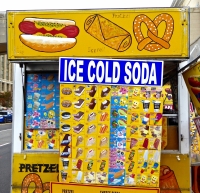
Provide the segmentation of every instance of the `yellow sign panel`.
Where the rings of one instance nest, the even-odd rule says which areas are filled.
[[[20,11],[8,12],[8,57],[10,60],[50,59],[57,59],[62,56],[85,57],[99,57],[138,58],[187,58],[189,55],[188,32],[188,9],[172,8],[157,9],[140,9],[112,10],[100,10],[56,11]]]
[[[130,187],[112,186],[100,186],[94,185],[96,186],[88,185],[81,185],[75,184],[59,183],[51,182],[51,184],[50,193],[81,193],[85,192],[102,193],[129,193],[130,191],[134,191],[134,193],[159,193],[161,189],[157,188],[140,188]]]
[[[191,176],[189,175],[191,174],[190,167],[190,160],[189,155],[185,154],[186,155],[178,154],[162,154],[161,158],[160,175],[160,185],[159,185],[161,193],[167,193],[165,192],[172,193],[189,193],[190,191],[191,184],[190,183]]]
[[[58,154],[52,153],[47,154],[43,153],[29,153],[24,154],[15,154],[13,155],[12,176],[12,193],[17,193],[38,192],[49,192],[50,186],[50,181],[56,181],[58,180],[59,166],[58,162],[59,158],[58,159]]]
[[[200,62],[196,64],[183,73],[183,76],[189,92],[193,103],[197,111],[198,115],[200,115]]]

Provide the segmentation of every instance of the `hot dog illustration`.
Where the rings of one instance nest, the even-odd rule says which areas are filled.
[[[191,90],[192,92],[195,96],[199,103],[200,101],[200,76],[196,75],[192,76],[191,75],[188,79],[188,82],[191,87]]]
[[[32,49],[37,51],[44,52],[49,52],[49,53],[62,51],[67,50],[75,46],[77,41],[76,37],[79,33],[79,28],[75,25],[75,21],[71,20],[59,19],[51,19],[31,18],[24,18],[24,20],[19,24],[19,28],[22,33],[19,37],[22,43]]]

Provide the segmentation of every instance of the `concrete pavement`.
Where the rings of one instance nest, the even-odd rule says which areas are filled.
[[[0,124],[0,193],[10,193],[11,183],[11,152],[12,128],[12,124],[8,123],[10,124]]]

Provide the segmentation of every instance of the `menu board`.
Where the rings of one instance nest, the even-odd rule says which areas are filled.
[[[26,89],[26,108],[25,127],[26,129],[24,135],[24,149],[32,150],[39,149],[58,149],[59,145],[59,131],[58,133],[59,125],[59,90],[58,75],[55,73],[43,73],[39,74],[27,74]]]
[[[91,184],[120,185],[155,187],[159,187],[159,177],[162,125],[163,98],[164,96],[162,87],[130,87],[122,86],[94,85],[60,84],[60,158],[59,171],[60,169],[59,180],[62,182],[69,182]]]
[[[195,118],[196,120],[195,112],[193,111],[192,113],[190,110],[190,129],[191,145],[191,162],[194,163],[200,162],[200,137],[198,131],[198,130],[194,121]]]

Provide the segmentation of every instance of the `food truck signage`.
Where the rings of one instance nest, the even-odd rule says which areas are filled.
[[[91,191],[91,192],[104,193],[130,193],[128,192],[133,191],[136,193],[160,193],[160,190],[161,189],[153,187],[155,188],[139,187],[141,188],[126,186],[127,187],[117,186],[110,186],[112,187],[99,185],[97,186],[87,185],[81,184],[65,183],[51,182],[50,185],[50,193],[79,193]]]
[[[129,9],[91,10],[78,10],[32,11],[24,11],[20,12],[14,11],[9,11],[7,19],[8,29],[8,60],[57,59],[64,56],[70,57],[72,56],[76,57],[129,58],[189,58],[189,52],[188,36],[189,32],[188,17],[189,19],[188,9],[172,8],[156,8],[152,9]]]
[[[140,86],[144,85],[149,86],[162,86],[163,74],[163,61],[153,61],[133,60],[105,59],[73,58],[69,58],[61,57],[59,61],[59,82],[62,83],[95,84],[118,85],[125,85]]]
[[[200,115],[200,62],[197,63],[189,68],[189,69],[184,72],[183,75],[186,85],[191,97],[193,103],[197,111],[198,115]]]

